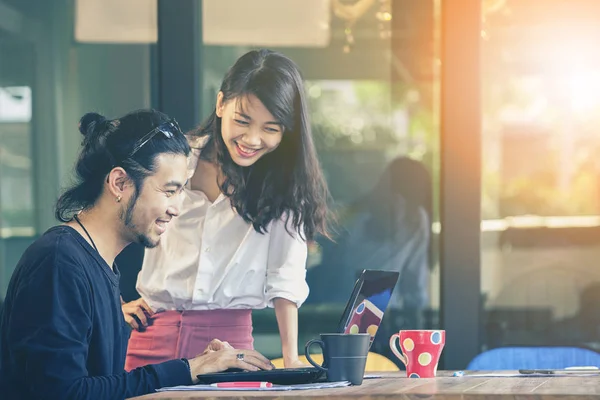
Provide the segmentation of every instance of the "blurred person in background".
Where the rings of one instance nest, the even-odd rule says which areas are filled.
[[[390,300],[386,314],[373,345],[373,350],[383,354],[390,353],[387,341],[392,333],[402,327],[406,329],[422,328],[422,311],[427,307],[429,299],[429,273],[435,264],[431,226],[433,197],[431,176],[426,167],[419,161],[404,157],[398,157],[389,164],[376,185],[368,194],[348,206],[340,215],[342,226],[334,242],[324,243],[321,264],[308,270],[307,279],[311,292],[306,304],[345,304],[357,278],[363,269],[375,269],[401,272],[399,280]],[[394,311],[401,311],[401,327],[394,321]],[[331,290],[330,284],[336,282],[337,290]]]

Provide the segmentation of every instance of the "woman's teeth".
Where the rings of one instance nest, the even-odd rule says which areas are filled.
[[[237,143],[238,148],[244,153],[247,155],[251,155],[259,151],[259,149],[254,149],[246,147]]]

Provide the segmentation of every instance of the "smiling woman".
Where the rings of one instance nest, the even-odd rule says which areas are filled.
[[[281,142],[284,128],[281,122],[277,121],[265,106],[255,95],[251,94],[224,102],[222,91],[217,98],[216,114],[221,120],[221,130],[224,142],[233,161],[239,166],[250,166],[264,155],[275,150]]]
[[[243,55],[227,72],[217,95],[214,112],[198,129],[189,135],[195,155],[190,171],[190,184],[186,189],[181,215],[165,233],[165,238],[156,249],[147,250],[137,284],[141,299],[123,306],[124,313],[146,316],[142,310],[151,310],[153,315],[140,330],[133,331],[128,350],[127,369],[174,357],[189,357],[198,353],[213,336],[226,341],[236,348],[253,348],[251,310],[274,306],[278,324],[286,368],[303,365],[297,357],[297,310],[309,295],[306,280],[307,241],[319,233],[326,235],[326,201],[328,194],[313,143],[302,76],[295,63],[281,54],[267,50],[257,50]]]
[[[317,233],[326,233],[326,200],[328,193],[319,164],[313,142],[304,85],[300,71],[294,62],[281,54],[267,50],[250,51],[241,57],[227,73],[220,88],[214,113],[192,134],[197,138],[203,138],[206,142],[203,146],[200,158],[213,164],[218,164],[221,171],[218,182],[219,189],[230,198],[233,206],[246,222],[250,223],[260,232],[264,232],[270,222],[283,217],[289,211],[290,225],[297,233],[310,239]],[[239,159],[238,142],[250,149],[265,147],[268,151],[264,151],[249,161]]]

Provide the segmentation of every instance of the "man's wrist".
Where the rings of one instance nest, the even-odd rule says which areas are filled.
[[[205,373],[205,368],[204,370],[202,359],[205,357],[199,356],[192,359],[188,359],[188,361],[190,369],[190,373],[192,380],[193,384],[198,383],[199,380],[197,376],[202,374]]]
[[[179,359],[185,364],[190,375],[192,382],[194,382],[195,378],[192,374],[191,369],[190,363],[188,359],[184,358]]]

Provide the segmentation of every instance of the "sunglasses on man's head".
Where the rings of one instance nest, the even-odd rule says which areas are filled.
[[[172,138],[177,133],[184,135],[175,119],[169,119],[171,120],[162,123],[158,126],[146,134],[136,142],[132,150],[126,158],[130,158],[155,136],[158,134],[162,134],[168,139]]]

